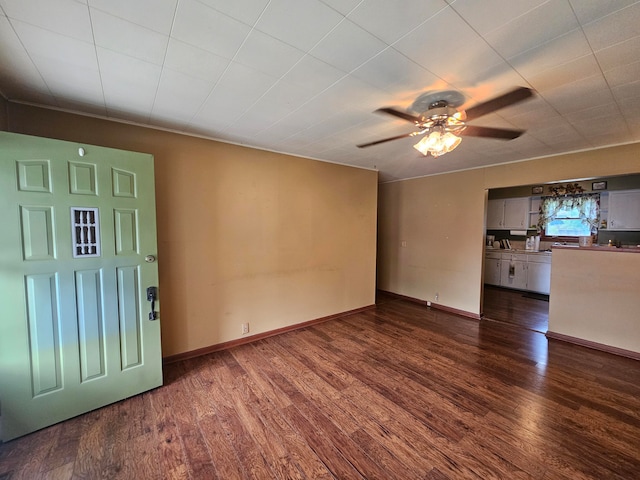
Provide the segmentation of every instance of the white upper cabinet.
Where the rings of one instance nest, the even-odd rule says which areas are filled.
[[[487,229],[526,229],[528,226],[530,206],[531,201],[529,197],[522,197],[518,198],[496,199],[488,201],[487,214]]]
[[[499,229],[503,228],[504,216],[504,199],[500,199],[496,200],[489,200],[487,208],[487,229]]]
[[[640,190],[634,190],[632,191],[613,191],[609,192],[608,230],[640,230]]]

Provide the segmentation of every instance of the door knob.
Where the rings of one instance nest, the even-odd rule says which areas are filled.
[[[147,255],[144,260],[148,263],[154,263],[156,261],[156,257],[153,255]]]

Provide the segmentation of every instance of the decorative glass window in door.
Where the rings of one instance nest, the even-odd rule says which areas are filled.
[[[98,208],[82,207],[71,207],[71,219],[73,250],[73,258],[92,257],[99,257],[101,254],[99,224],[99,215]]]

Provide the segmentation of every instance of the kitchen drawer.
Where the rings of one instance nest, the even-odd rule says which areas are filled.
[[[530,254],[529,257],[528,262],[531,263],[545,263],[550,264],[551,262],[551,255],[543,254]]]
[[[501,256],[502,260],[527,262],[529,255],[525,254],[507,253],[502,253]]]
[[[487,251],[486,253],[485,251],[485,258],[488,259],[501,259],[501,252],[491,252]]]

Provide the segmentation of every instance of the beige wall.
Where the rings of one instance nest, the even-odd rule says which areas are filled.
[[[371,305],[375,302],[375,276],[377,172],[325,163],[134,126],[21,105],[9,104],[9,131],[150,153],[155,159],[161,313],[164,357],[241,338],[241,323],[249,322],[252,335]]]
[[[481,301],[485,206],[488,189],[495,188],[634,173],[640,172],[640,143],[472,170],[384,184],[379,189],[378,288],[411,297],[434,302],[477,315],[481,313]],[[439,293],[439,300],[435,300],[435,292]],[[408,246],[402,247],[402,241],[406,241]]]
[[[608,252],[607,247],[601,247],[601,251],[576,247],[571,249],[560,248],[553,251],[552,274],[551,278],[553,295],[550,296],[549,317],[549,332],[551,332],[630,351],[640,353],[640,319],[638,315],[640,311],[640,253],[623,252],[616,249]]]

